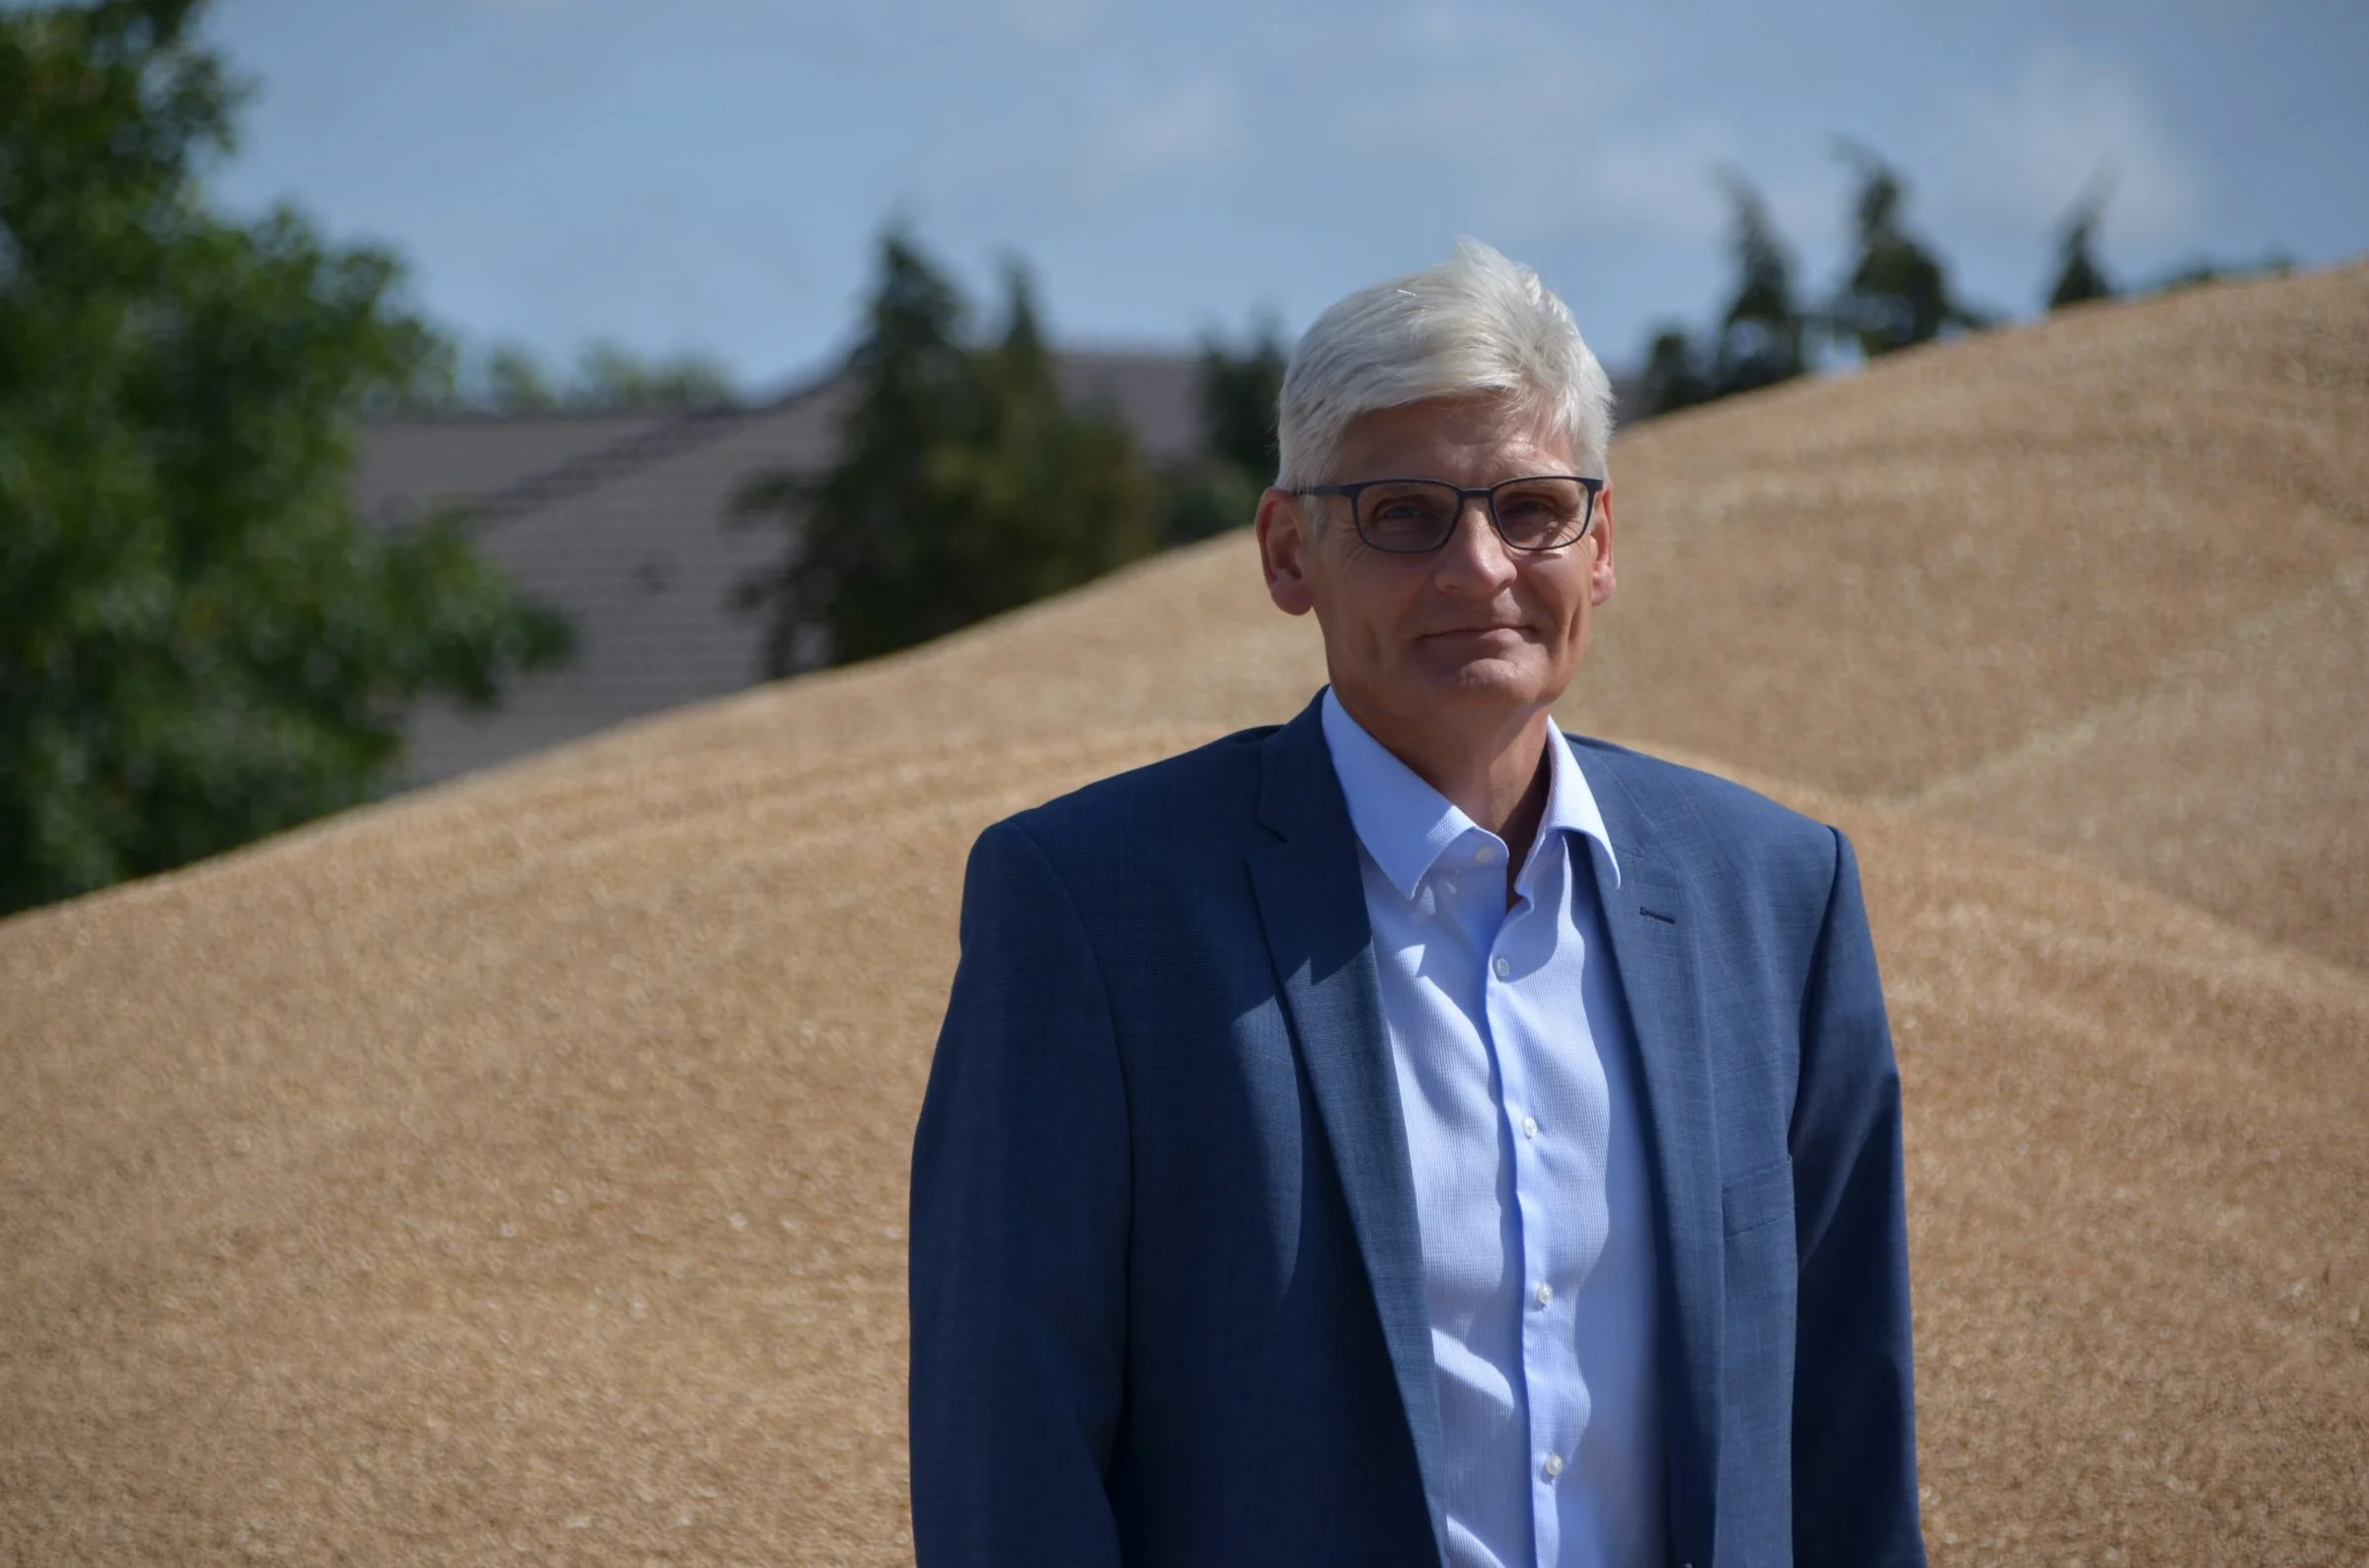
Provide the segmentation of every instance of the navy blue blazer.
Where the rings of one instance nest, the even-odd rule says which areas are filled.
[[[957,970],[915,1140],[910,1235],[910,1486],[919,1565],[1429,1565],[1443,1561],[1442,1453],[1416,1209],[1350,822],[1313,705],[1288,725],[1246,732],[1089,787],[988,828],[967,865]],[[1843,836],[1734,784],[1605,744],[1571,739],[1625,873],[1605,912],[1613,958],[1635,1030],[1660,1245],[1661,1362],[1672,1564],[1920,1564],[1898,1083],[1853,854]]]

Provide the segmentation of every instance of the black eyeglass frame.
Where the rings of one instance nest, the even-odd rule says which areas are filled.
[[[1491,528],[1508,550],[1526,554],[1541,554],[1572,547],[1591,534],[1606,481],[1577,475],[1544,474],[1513,478],[1490,486],[1464,487],[1436,479],[1410,477],[1382,478],[1352,483],[1309,486],[1292,492],[1301,496],[1339,496],[1350,501],[1350,520],[1361,542],[1381,553],[1411,556],[1428,555],[1445,547],[1454,537],[1468,501],[1480,498]],[[1432,545],[1412,549],[1380,544],[1365,534],[1357,498],[1366,490],[1382,485],[1418,484],[1456,492],[1457,502],[1446,531]],[[1569,538],[1553,545],[1522,545],[1509,538],[1496,511],[1496,491],[1544,480],[1567,481],[1581,485],[1586,496],[1581,525]]]

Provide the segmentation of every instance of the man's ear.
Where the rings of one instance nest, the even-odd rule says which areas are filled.
[[[1308,614],[1316,604],[1306,571],[1308,554],[1313,550],[1308,518],[1299,497],[1282,488],[1270,486],[1262,493],[1257,514],[1256,532],[1270,599],[1279,609],[1294,616]]]
[[[1611,597],[1615,589],[1613,493],[1609,482],[1596,500],[1597,518],[1590,535],[1595,545],[1595,557],[1589,568],[1590,605],[1600,607]]]

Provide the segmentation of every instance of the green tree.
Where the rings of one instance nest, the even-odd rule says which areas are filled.
[[[1245,345],[1238,350],[1214,333],[1204,339],[1200,361],[1201,399],[1205,451],[1269,484],[1279,467],[1278,407],[1288,356],[1278,320],[1267,314],[1257,321]]]
[[[1831,330],[1870,359],[1934,339],[1949,328],[1977,328],[1987,325],[1989,317],[1958,300],[1951,291],[1945,261],[1905,226],[1903,212],[1908,188],[1897,171],[1872,151],[1847,139],[1838,144],[1838,155],[1857,170],[1861,183],[1853,204],[1856,261],[1827,312]]]
[[[442,344],[400,394],[373,398],[375,411],[435,414],[476,411],[509,414],[543,413],[563,410],[585,411],[707,410],[731,406],[739,397],[728,367],[710,355],[692,352],[657,358],[646,358],[609,339],[598,337],[579,351],[573,376],[556,375],[532,349],[514,342],[497,343],[464,371],[452,349]]]
[[[192,34],[197,0],[114,0],[0,12],[0,910],[17,909],[170,867],[369,797],[400,763],[402,712],[430,692],[488,705],[508,672],[559,657],[567,635],[556,619],[525,607],[448,517],[398,535],[359,526],[347,498],[351,413],[372,398],[400,398],[450,367],[431,332],[394,304],[401,273],[385,252],[329,245],[290,209],[242,225],[207,210],[197,176],[230,145],[237,89]]]
[[[670,358],[645,359],[609,340],[599,339],[586,346],[580,355],[575,378],[563,397],[573,407],[601,410],[630,409],[709,409],[730,404],[736,396],[728,368],[711,357],[691,352]]]
[[[2111,189],[2111,178],[2102,170],[2058,225],[2058,269],[2047,298],[2047,309],[2052,312],[2093,299],[2112,297],[2116,291],[2096,254],[2096,239]]]
[[[1645,417],[1772,385],[1800,375],[1805,367],[1807,320],[1796,294],[1793,258],[1758,190],[1737,171],[1722,168],[1714,176],[1729,203],[1731,215],[1729,248],[1735,278],[1709,344],[1699,344],[1683,327],[1668,323],[1657,328],[1647,352],[1635,417]]]
[[[1799,376],[1804,368],[1804,316],[1796,295],[1793,259],[1759,191],[1735,170],[1720,170],[1718,179],[1731,205],[1731,255],[1736,273],[1735,284],[1719,323],[1713,379],[1718,397],[1755,390]]]
[[[1287,357],[1279,323],[1268,315],[1256,323],[1247,343],[1239,349],[1214,333],[1204,338],[1199,367],[1203,442],[1201,454],[1169,476],[1165,530],[1169,543],[1184,543],[1245,526],[1254,518],[1261,494],[1274,480],[1279,469],[1278,406]]]
[[[2296,264],[2293,258],[2282,251],[2274,249],[2259,260],[2249,262],[2218,261],[2206,257],[2198,257],[2162,275],[2153,285],[2151,292],[2164,293],[2225,281],[2235,281],[2267,276],[2285,277],[2292,272]]]
[[[909,236],[892,230],[881,241],[879,281],[869,306],[866,332],[844,366],[850,404],[841,421],[837,461],[819,477],[777,473],[746,485],[734,505],[739,518],[785,525],[793,540],[785,564],[742,585],[739,603],[769,615],[768,664],[777,676],[817,663],[854,661],[916,643],[1085,581],[1155,548],[1152,485],[1123,426],[1068,408],[1023,272],[1010,270],[1003,327],[983,343],[970,340],[966,303]]]
[[[1705,366],[1703,352],[1683,326],[1664,322],[1652,336],[1639,383],[1639,406],[1631,416],[1637,418],[1652,417],[1706,402],[1718,396],[1711,373]]]
[[[562,400],[547,369],[529,347],[507,343],[497,346],[487,356],[484,367],[485,400],[493,411],[507,413],[546,411],[557,408]]]

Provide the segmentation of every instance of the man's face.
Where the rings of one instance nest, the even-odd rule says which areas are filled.
[[[1257,526],[1271,598],[1292,615],[1314,611],[1322,629],[1332,681],[1352,714],[1396,728],[1516,721],[1551,705],[1569,685],[1584,651],[1591,610],[1613,592],[1611,492],[1597,499],[1594,528],[1575,544],[1545,552],[1514,552],[1497,536],[1480,500],[1468,502],[1448,543],[1426,556],[1376,552],[1359,540],[1346,499],[1267,491]],[[1351,423],[1341,445],[1336,478],[1341,483],[1388,478],[1435,479],[1472,488],[1525,476],[1577,473],[1566,438],[1541,422],[1515,417],[1503,402],[1483,399],[1425,402],[1366,414]]]

